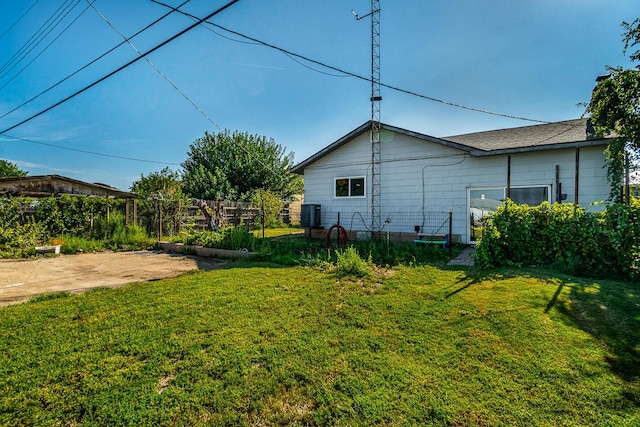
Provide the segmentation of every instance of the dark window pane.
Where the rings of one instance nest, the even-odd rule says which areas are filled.
[[[351,181],[351,192],[350,194],[352,197],[363,196],[365,195],[364,182],[364,178],[352,178]]]
[[[510,188],[510,194],[511,200],[517,204],[526,204],[530,206],[536,206],[540,204],[545,201],[548,201],[548,187],[531,187],[527,188]]]
[[[338,197],[348,197],[349,195],[349,180],[347,179],[336,179],[335,182],[335,196]]]

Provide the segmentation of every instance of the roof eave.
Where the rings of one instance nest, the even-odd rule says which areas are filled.
[[[290,171],[297,174],[304,175],[304,169],[311,164],[324,157],[358,136],[371,129],[371,121],[368,121],[331,144],[293,167]],[[387,130],[413,137],[418,139],[425,140],[453,148],[468,152],[473,155],[477,150],[471,147],[458,143],[444,139],[435,137],[428,135],[385,124],[381,124],[381,128]]]
[[[507,154],[511,154],[550,150],[554,150],[592,146],[599,146],[608,145],[609,141],[606,139],[592,139],[594,140],[589,140],[556,144],[551,144],[530,146],[509,148],[492,150],[484,150],[474,149],[470,154],[477,157]]]
[[[19,177],[4,177],[0,178],[0,182],[22,181],[26,180],[35,181],[39,181],[58,180],[65,181],[79,185],[85,186],[91,188],[98,189],[106,193],[108,196],[124,198],[138,198],[137,194],[122,190],[102,184],[85,182],[80,180],[55,174],[48,175],[38,175]]]

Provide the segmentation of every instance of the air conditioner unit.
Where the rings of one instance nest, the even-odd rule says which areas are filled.
[[[321,228],[321,205],[317,204],[303,204],[301,207],[301,213],[300,226],[307,228]]]

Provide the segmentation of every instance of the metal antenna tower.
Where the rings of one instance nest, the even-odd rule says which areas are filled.
[[[380,193],[381,181],[381,158],[380,135],[381,122],[380,121],[380,106],[382,98],[380,88],[380,0],[371,0],[371,12],[365,16],[360,16],[352,10],[352,12],[358,21],[368,16],[371,16],[371,125],[370,141],[371,145],[371,226],[372,238],[382,230],[381,211],[381,197]]]

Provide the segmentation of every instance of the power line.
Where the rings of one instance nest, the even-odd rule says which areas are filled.
[[[222,130],[201,108],[182,91],[160,70],[145,56],[151,52],[142,53],[131,43],[130,39],[125,36],[91,3],[88,5],[93,8],[100,17],[118,34],[124,39],[124,43],[128,43],[138,54],[140,58],[144,57],[147,62],[177,91],[197,110],[212,124],[221,131]],[[91,151],[59,146],[23,138],[13,137],[9,137],[15,139],[30,142],[46,146],[78,152],[106,157],[128,160],[181,166],[180,164],[152,161],[128,157],[111,155]],[[253,155],[243,144],[239,144],[240,148],[256,160],[263,166],[270,171],[284,183],[286,183],[272,167]],[[0,136],[7,131],[0,132]],[[194,25],[200,25],[199,21]]]
[[[31,35],[29,39],[15,52],[13,54],[7,61],[7,62],[0,67],[0,72],[4,70],[14,59],[17,55],[18,56],[32,43],[33,39],[38,37],[39,35],[47,25],[48,23],[60,10],[69,0],[65,0],[63,4],[59,6],[53,14],[37,29],[35,33]]]
[[[208,121],[221,132],[223,132],[219,125],[212,120],[210,116],[205,113],[188,95],[178,88],[176,84],[157,67],[152,61],[145,57],[146,62],[160,75],[181,95]],[[255,160],[267,170],[273,173],[276,178],[283,184],[287,184],[283,177],[275,170],[271,166],[255,155],[246,147],[242,143],[238,143],[238,145],[247,155]],[[98,10],[95,6],[91,5],[94,10],[105,22],[131,46],[138,55],[142,56],[143,54],[137,49],[133,43],[129,40],[101,13]]]
[[[271,47],[263,42],[257,41],[253,41],[247,36],[236,33],[241,37],[249,39],[251,41],[245,41],[229,37],[206,26],[202,27],[212,33],[220,37],[230,41],[243,44],[258,45],[264,45]],[[307,68],[315,72],[334,77],[349,77],[343,73],[339,74],[334,74],[322,71],[311,67],[296,59],[294,55],[290,54],[283,50],[281,52],[286,56],[303,67]],[[152,2],[162,6],[168,8],[174,12],[178,12],[196,21],[198,18],[186,12],[179,10],[181,6],[175,7],[175,8],[159,1],[153,0],[149,0]],[[216,26],[225,31],[232,32],[232,31],[211,22],[205,22],[211,25]],[[280,49],[275,47],[273,48]]]
[[[27,15],[40,0],[36,0],[11,26],[0,35],[0,40],[6,36],[23,18]]]
[[[221,131],[222,130],[200,107],[183,92],[145,56],[156,49],[157,47],[145,53],[140,52],[130,40],[115,28],[105,16],[96,9],[91,3],[90,5],[106,23],[124,39],[139,55],[138,59],[144,58],[154,69],[157,72],[197,110],[212,124]],[[47,146],[90,154],[121,159],[139,161],[144,161],[146,160],[120,156],[108,155],[101,153],[86,151],[88,150],[72,149],[68,148],[21,138],[13,138],[36,143]],[[284,180],[272,167],[253,155],[243,144],[238,144],[242,150],[259,162],[263,166],[274,174],[282,183],[287,184]],[[198,19],[199,21],[189,28],[193,28],[201,23],[203,20]],[[105,79],[106,77],[84,89],[85,90]],[[225,6],[225,8],[230,6],[240,0],[237,0]],[[168,164],[166,163],[153,161],[146,161],[152,163]],[[0,133],[0,135],[5,134],[10,128]],[[48,110],[44,110],[37,115],[42,114]],[[132,60],[129,64],[136,62]],[[168,163],[172,165],[178,165],[173,163]],[[12,128],[19,126],[19,123]],[[212,15],[204,19],[209,19]],[[55,105],[49,108],[54,108]],[[64,102],[64,100],[57,104]]]
[[[32,120],[66,102],[89,89],[128,67],[148,55],[152,53],[191,30],[212,17],[220,13],[241,0],[232,0],[215,11],[179,32],[173,36],[157,45],[149,50],[99,79],[57,102],[51,106],[10,127],[0,131],[0,135],[1,135]]]
[[[77,7],[81,0],[77,0],[71,7],[71,3],[64,8],[60,13],[65,15],[56,17],[54,22],[48,25],[46,29],[45,28],[46,33],[38,35],[35,40],[28,43],[27,47],[22,48],[12,56],[12,59],[5,64],[0,71],[0,78],[2,78],[6,75],[29,55],[52,31]],[[28,48],[27,52],[20,53],[18,59],[14,58],[19,52]],[[70,5],[70,9],[66,10]],[[12,63],[13,61],[13,65],[9,66]]]
[[[98,0],[92,0],[90,4],[82,10],[80,14],[75,17],[53,40],[46,45],[38,54],[6,82],[1,87],[0,85],[0,90],[4,89],[8,85],[15,79],[50,47],[57,40],[85,13],[92,3]]]
[[[289,57],[295,57],[324,68],[329,69],[347,76],[366,81],[370,83],[371,79],[322,62],[288,50],[224,27],[218,24],[205,20],[203,22],[219,29],[251,41],[255,43],[281,52]],[[490,115],[544,124],[549,124],[551,121],[538,120],[515,115],[506,114],[469,106],[432,97],[408,90],[380,82],[380,86],[396,91],[453,107],[464,109]],[[198,18],[186,12],[179,10],[158,0],[149,0],[155,3],[173,10],[191,18],[199,19]],[[321,71],[313,70],[319,72]]]
[[[4,134],[0,136],[4,138],[8,138],[14,140],[18,140],[31,143],[40,145],[69,151],[82,153],[111,158],[125,160],[165,165],[180,166],[180,164],[168,162],[164,162],[130,157],[114,155],[86,150],[62,146],[54,144],[37,141],[32,139],[24,138]]]
[[[222,131],[222,129],[185,93],[177,87],[177,85],[154,64],[148,57],[144,57],[145,61],[181,95],[206,119],[220,131]],[[123,34],[91,3],[90,6],[117,34],[123,38],[138,55],[142,56],[142,52]]]
[[[0,118],[1,119],[32,102],[41,96],[58,86],[95,63],[126,43],[124,40],[107,51],[86,64],[53,85],[24,102],[11,110],[1,115]],[[175,10],[171,10],[129,37],[130,40],[136,37],[142,33],[166,18],[167,17],[175,12]],[[178,8],[183,6],[191,0],[185,0]]]

